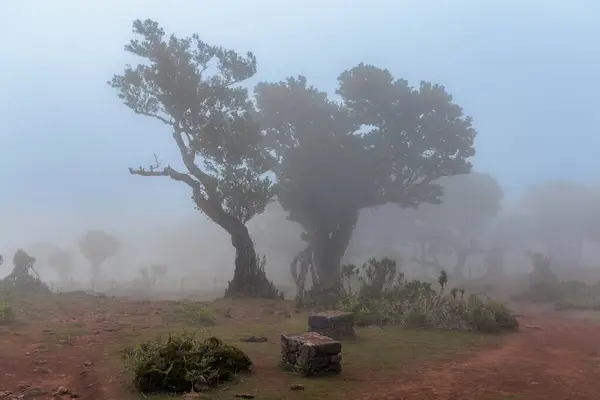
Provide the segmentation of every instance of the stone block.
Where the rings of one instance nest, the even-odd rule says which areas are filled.
[[[341,343],[331,338],[313,332],[310,332],[298,335],[281,335],[281,350],[282,362],[294,370],[306,376],[318,376],[334,374],[339,374],[341,371],[341,351],[342,347]]]
[[[308,319],[309,331],[318,333],[325,336],[330,337],[336,340],[341,340],[347,338],[352,338],[356,336],[353,328],[354,326],[354,314],[352,313],[339,311],[328,311],[310,315]]]

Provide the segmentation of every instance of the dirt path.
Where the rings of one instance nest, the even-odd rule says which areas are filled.
[[[483,351],[463,361],[424,366],[420,371],[419,378],[382,388],[376,392],[369,395],[364,399],[443,400],[498,400],[502,399],[543,400],[597,400],[600,396],[600,324],[579,319],[545,315],[545,316],[520,318],[522,327],[520,333],[507,337],[506,343],[500,347]]]

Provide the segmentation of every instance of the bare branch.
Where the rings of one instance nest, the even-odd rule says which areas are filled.
[[[173,122],[159,115],[154,113],[146,112],[138,110],[135,110],[136,113],[142,115],[150,117],[157,119],[163,123],[171,126],[173,125]]]
[[[217,182],[215,178],[205,173],[196,165],[195,160],[196,155],[194,150],[187,147],[183,139],[182,133],[183,133],[182,129],[177,128],[173,133],[173,137],[176,142],[185,166],[188,170],[204,187],[209,197],[213,197],[217,195]]]

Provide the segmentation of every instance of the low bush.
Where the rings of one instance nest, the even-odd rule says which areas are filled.
[[[217,321],[211,309],[206,304],[187,300],[177,301],[173,302],[174,307],[169,312],[167,315],[167,320],[171,322],[181,322],[187,325],[196,327],[203,326],[213,326],[217,324]]]
[[[3,325],[8,324],[14,322],[15,318],[15,316],[13,310],[11,306],[7,304],[0,304],[0,325]]]
[[[554,304],[555,308],[559,310],[569,309],[590,310],[600,310],[600,282],[593,285],[586,285],[585,283],[577,281],[560,281],[551,268],[551,259],[539,253],[529,253],[534,268],[529,277],[529,285],[526,291],[512,298],[517,301],[528,301],[536,303],[549,303]]]
[[[176,335],[171,335],[165,340],[149,340],[140,344],[126,356],[126,370],[132,375],[134,386],[142,392],[181,392],[198,390],[199,387],[214,387],[231,380],[240,372],[250,372],[253,363],[244,352],[235,346],[228,345],[215,337],[202,341],[196,339],[190,332]]]
[[[488,298],[482,299],[474,295],[466,297],[463,289],[453,289],[446,293],[447,275],[443,270],[438,278],[439,290],[435,290],[432,284],[416,280],[410,281],[405,280],[403,274],[397,271],[393,260],[385,259],[381,260],[371,259],[360,268],[353,266],[343,266],[344,282],[359,281],[359,287],[356,292],[346,284],[337,303],[337,308],[354,313],[357,325],[379,325],[398,324],[418,328],[431,328],[492,333],[518,329],[518,321],[506,306]],[[348,275],[355,275],[355,279]]]

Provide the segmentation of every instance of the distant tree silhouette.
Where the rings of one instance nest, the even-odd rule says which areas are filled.
[[[100,230],[92,230],[87,232],[79,242],[79,248],[83,256],[87,259],[90,264],[94,278],[97,279],[101,274],[101,266],[107,259],[117,254],[120,249],[120,241],[116,238]]]
[[[440,179],[438,183],[442,186],[444,191],[440,204],[422,204],[417,208],[415,217],[420,223],[416,230],[416,244],[418,248],[417,255],[413,259],[423,265],[453,271],[458,277],[463,277],[463,269],[470,255],[488,253],[487,244],[482,240],[493,219],[501,209],[501,203],[503,196],[503,190],[495,178],[486,173],[472,172],[473,173]],[[443,255],[453,255],[454,263],[450,266],[441,264],[439,258]],[[493,257],[500,256],[496,253]],[[498,262],[496,257],[493,262]]]

